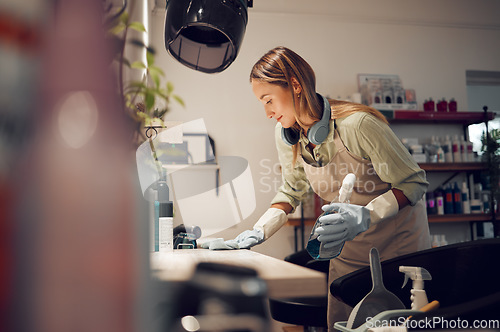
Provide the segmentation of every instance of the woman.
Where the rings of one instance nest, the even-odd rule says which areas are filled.
[[[431,247],[425,205],[422,199],[428,185],[424,171],[419,168],[400,141],[390,129],[384,116],[376,110],[364,105],[327,99],[316,93],[314,72],[305,60],[286,47],[277,47],[265,54],[252,68],[250,80],[254,94],[263,105],[268,118],[276,120],[275,138],[282,171],[283,183],[272,201],[271,206],[255,225],[253,230],[245,231],[232,241],[226,241],[227,246],[235,248],[248,248],[265,240],[277,231],[287,220],[286,215],[295,209],[310,187],[324,200],[330,202],[336,198],[341,184],[346,174],[354,172],[357,178],[349,204],[341,206],[352,213],[329,215],[335,218],[335,225],[320,227],[318,240],[325,246],[343,245],[340,255],[330,260],[329,284],[335,279],[369,264],[369,250],[376,246],[383,260]],[[328,324],[331,331],[336,321],[347,321],[351,308],[329,295],[328,308]],[[339,207],[338,202],[324,207],[327,212]]]

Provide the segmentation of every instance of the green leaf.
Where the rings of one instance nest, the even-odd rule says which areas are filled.
[[[155,73],[159,75],[160,76],[165,76],[165,74],[163,70],[160,67],[152,65],[150,67],[149,65],[149,70],[151,73]]]
[[[125,30],[126,26],[124,24],[120,23],[119,23],[108,30],[108,32],[114,35],[118,35],[123,31]]]
[[[185,107],[185,105],[183,99],[177,95],[173,95],[172,97],[182,106]]]
[[[160,84],[160,78],[158,74],[156,73],[150,73],[150,75],[153,80],[155,84],[155,88],[156,87],[158,88]]]
[[[146,55],[147,63],[148,67],[150,67],[154,65],[155,57],[153,53],[152,53],[148,50],[147,49]]]
[[[147,32],[143,24],[139,22],[133,22],[129,24],[128,27],[134,30],[141,32]]]
[[[131,64],[131,68],[140,69],[145,69],[147,68],[145,64],[140,61],[136,61]]]
[[[123,24],[127,25],[129,20],[129,16],[128,12],[124,11],[120,16],[120,20]]]
[[[174,89],[174,86],[170,81],[166,83],[166,88],[167,94],[171,94]]]
[[[155,103],[155,98],[154,94],[151,93],[147,91],[145,93],[145,104],[146,108],[148,111],[152,109]]]

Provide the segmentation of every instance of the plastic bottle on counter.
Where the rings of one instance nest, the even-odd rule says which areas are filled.
[[[462,205],[461,192],[460,188],[458,186],[457,182],[454,182],[453,189],[453,194],[454,212],[455,214],[459,214],[463,213]]]
[[[453,140],[452,143],[453,162],[457,163],[458,162],[462,162],[461,154],[460,149],[460,142],[458,138],[458,135],[455,135]]]

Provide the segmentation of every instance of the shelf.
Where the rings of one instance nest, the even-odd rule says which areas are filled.
[[[400,110],[383,110],[382,112],[391,124],[398,123],[405,123],[410,124],[419,123],[462,124],[467,125],[481,123],[485,120],[484,112],[466,112],[462,111],[456,112],[440,112],[422,111]],[[488,120],[494,119],[496,114],[493,112],[488,112]]]
[[[461,163],[419,163],[419,165],[422,169],[426,171],[441,172],[466,171],[470,171],[487,170],[488,168],[486,163],[478,162],[465,162]]]
[[[460,222],[486,222],[492,220],[492,216],[489,212],[488,214],[484,213],[478,214],[458,214],[436,215],[428,215],[428,223],[439,223]],[[498,213],[497,216],[500,216]]]

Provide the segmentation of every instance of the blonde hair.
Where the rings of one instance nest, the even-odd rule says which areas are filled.
[[[250,82],[257,80],[268,83],[278,85],[284,88],[288,88],[294,102],[294,109],[297,122],[291,128],[298,132],[301,130],[301,124],[299,119],[308,118],[314,119],[318,121],[321,119],[323,110],[322,101],[317,99],[316,90],[316,81],[315,74],[311,66],[301,57],[296,53],[285,47],[279,46],[270,50],[257,61],[252,68],[250,75]],[[332,111],[332,119],[342,118],[360,111],[372,114],[387,124],[387,120],[380,112],[375,109],[365,105],[336,100],[329,100]],[[295,105],[295,102],[292,79],[296,79],[302,89],[301,94],[304,96],[299,99],[299,105]],[[295,164],[298,153],[299,144],[296,144],[292,147],[293,151],[293,165]]]

